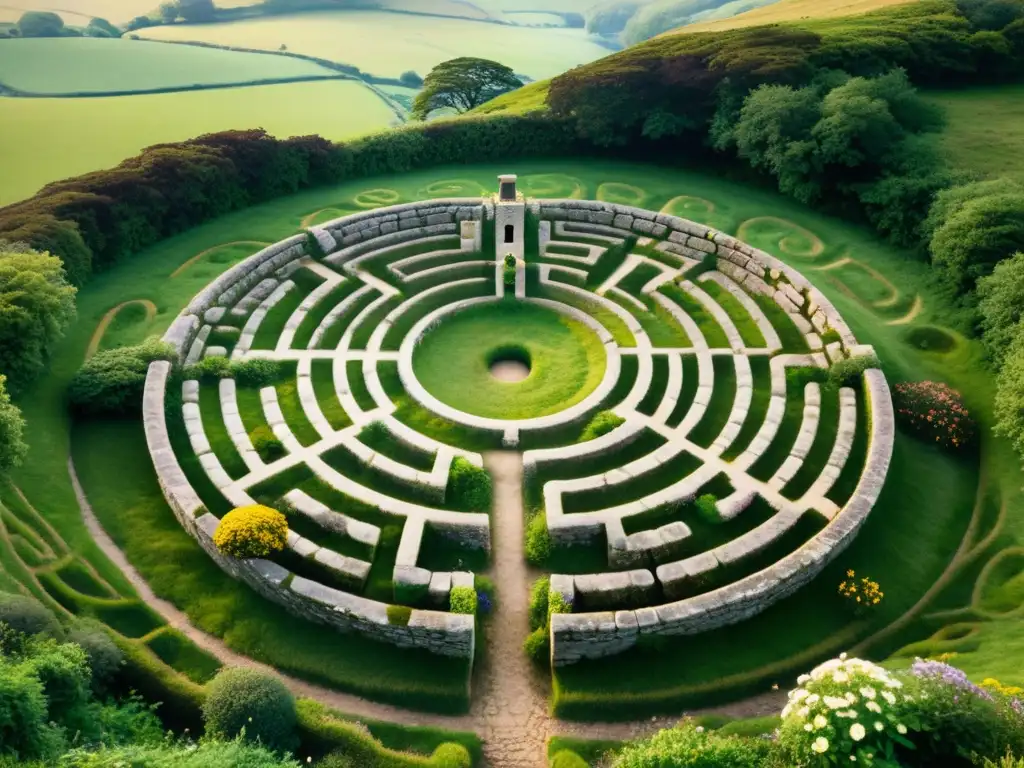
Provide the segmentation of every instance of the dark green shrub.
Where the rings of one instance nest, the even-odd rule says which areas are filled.
[[[129,745],[118,747],[103,747],[96,751],[75,750],[63,758],[61,764],[63,768],[148,768],[299,768],[299,763],[292,759],[279,757],[262,745],[245,744],[241,739],[230,741],[205,739],[197,743],[169,741],[158,745]]]
[[[547,625],[549,601],[550,581],[549,576],[542,576],[535,581],[531,587],[529,605],[529,620],[531,631]]]
[[[286,453],[283,443],[278,439],[269,426],[265,425],[260,425],[251,432],[249,436],[254,448],[263,460],[268,462],[281,457]]]
[[[431,757],[431,766],[434,768],[470,768],[472,761],[470,754],[467,748],[461,744],[455,742],[442,744],[436,748]]]
[[[22,595],[6,593],[0,593],[0,623],[6,624],[18,632],[28,635],[44,635],[56,638],[63,637],[63,629],[53,614],[40,603],[33,599]]]
[[[450,504],[459,510],[477,512],[490,512],[493,492],[491,476],[484,469],[477,467],[462,457],[456,457],[452,462],[449,474],[446,498]]]
[[[358,436],[360,440],[369,444],[376,444],[382,441],[391,439],[391,434],[384,422],[379,420],[375,420],[365,425],[360,431]]]
[[[531,660],[541,666],[547,666],[550,662],[550,641],[548,628],[546,625],[531,632],[524,641],[524,651]]]
[[[579,442],[585,442],[599,437],[612,431],[623,423],[624,419],[610,411],[603,411],[596,414],[586,426],[580,436]]]
[[[31,670],[21,665],[12,665],[0,659],[0,734],[0,755],[14,756],[22,760],[41,759],[55,756],[63,745],[59,730],[50,725],[47,716],[47,703],[41,683]]]
[[[290,750],[296,745],[296,707],[292,695],[279,679],[245,668],[230,668],[220,671],[207,686],[207,697],[202,709],[207,732],[223,738],[234,738],[244,731],[245,740],[256,741],[274,750]]]
[[[450,592],[450,612],[458,614],[463,614],[476,615],[478,602],[476,590],[471,587],[463,587],[453,587]]]
[[[113,415],[140,414],[144,384],[150,363],[159,360],[173,360],[177,354],[172,346],[152,337],[138,346],[124,347],[99,352],[87,360],[76,373],[69,386],[69,401],[74,410],[84,415]]]
[[[194,379],[209,382],[232,377],[234,373],[234,367],[228,358],[223,356],[204,357],[197,363],[183,369],[183,375],[185,379]]]
[[[281,379],[285,367],[283,361],[252,358],[231,364],[232,374],[239,386],[256,388],[269,385]]]
[[[164,740],[166,732],[156,712],[162,703],[147,704],[140,696],[134,694],[117,701],[110,701],[95,707],[91,710],[104,743],[109,745],[124,744],[142,745],[159,743]]]
[[[339,751],[331,753],[315,764],[319,768],[360,768],[355,758]]]
[[[402,73],[399,78],[400,82],[404,85],[411,88],[420,88],[423,84],[423,78],[414,71],[409,70]]]
[[[552,544],[544,513],[538,510],[532,513],[527,522],[526,531],[526,538],[524,550],[526,562],[538,567],[543,566],[550,556]]]
[[[705,494],[696,499],[696,505],[698,512],[704,520],[710,523],[716,523],[721,522],[721,515],[718,509],[718,498],[712,494]]]
[[[867,355],[848,358],[838,361],[828,369],[828,385],[833,388],[846,387],[851,387],[855,389],[861,389],[863,374],[868,369],[881,367],[878,358],[873,355]]]
[[[30,654],[24,663],[41,683],[47,702],[47,720],[65,728],[71,734],[78,733],[88,737],[98,737],[90,706],[92,701],[91,686],[91,674],[85,649],[72,643],[59,643],[51,638],[40,639],[33,643]]]
[[[506,263],[503,267],[503,283],[507,286],[514,286],[516,279],[516,268],[514,264],[510,266]]]
[[[397,626],[407,626],[411,617],[412,608],[402,605],[388,605],[386,611],[389,624]]]
[[[106,691],[124,665],[124,654],[99,622],[88,620],[81,622],[69,631],[68,640],[82,647],[86,654],[91,672],[92,685],[94,692],[101,694]]]
[[[584,759],[574,752],[567,749],[563,749],[553,755],[550,760],[550,768],[588,768],[588,764]]]

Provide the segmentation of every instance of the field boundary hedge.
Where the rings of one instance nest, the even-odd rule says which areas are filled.
[[[185,86],[171,86],[148,89],[100,91],[73,91],[56,93],[27,91],[20,90],[0,82],[0,86],[5,96],[13,98],[88,98],[134,96],[238,88],[306,82],[329,81],[335,80],[365,83],[361,78],[343,74],[335,75],[310,75],[221,83],[194,84]]]

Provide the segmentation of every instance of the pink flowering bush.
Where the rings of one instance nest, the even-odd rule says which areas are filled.
[[[962,449],[972,444],[976,436],[977,426],[964,404],[960,393],[942,382],[927,381],[896,384],[894,396],[896,418],[904,426],[928,441],[945,448]]]

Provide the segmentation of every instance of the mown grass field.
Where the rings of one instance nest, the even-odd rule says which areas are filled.
[[[355,66],[373,75],[396,78],[405,71],[412,70],[424,76],[440,62],[460,56],[475,56],[499,60],[519,73],[535,79],[549,77],[608,54],[608,49],[590,40],[583,30],[514,27],[457,19],[368,11],[325,11],[262,18],[226,23],[156,27],[138,31],[141,37],[156,40],[197,41],[276,51],[283,43],[289,50]]]
[[[826,18],[847,16],[869,12],[890,6],[908,3],[917,0],[778,0],[780,1],[727,18],[715,18],[675,29],[664,34],[673,34],[716,31],[790,21],[799,21],[814,18]]]
[[[0,206],[29,196],[49,182],[116,165],[124,159],[153,144],[182,140],[220,130],[262,128],[277,136],[317,134],[335,140],[384,129],[398,120],[389,107],[366,85],[353,81],[327,81],[163,94],[89,98],[0,98],[0,188]]]
[[[948,91],[926,92],[926,97],[945,111],[947,124],[940,138],[940,146],[954,167],[993,176],[1009,176],[1024,181],[1024,85],[1008,85]]]
[[[93,329],[108,309],[130,299],[151,299],[159,309],[152,319],[137,311],[112,327],[109,343],[131,343],[163,330],[191,295],[230,263],[205,256],[170,278],[190,258],[220,244],[246,239],[272,241],[293,233],[302,220],[322,209],[356,211],[369,194],[395,202],[493,189],[495,176],[508,166],[458,167],[362,181],[309,192],[228,216],[162,243],[90,283],[79,296],[79,321],[58,350],[52,372],[21,404],[29,421],[30,458],[12,477],[37,507],[45,511],[70,541],[89,546],[67,484],[64,463],[72,450],[87,492],[104,525],[158,593],[175,603],[205,630],[221,636],[232,647],[299,674],[377,697],[400,688],[416,698],[457,699],[455,683],[435,664],[420,676],[411,663],[367,656],[338,635],[282,634],[280,614],[221,573],[177,526],[154,481],[137,422],[99,422],[71,431],[63,407],[64,387],[79,364]],[[972,600],[972,587],[985,561],[1024,540],[1024,509],[1018,461],[1003,442],[985,438],[980,472],[975,456],[949,456],[900,432],[885,492],[858,540],[811,586],[751,621],[699,637],[674,639],[625,655],[557,670],[554,701],[558,712],[580,717],[630,717],[738,696],[787,681],[822,658],[865,642],[864,655],[881,658],[910,641],[926,640],[943,623],[913,618],[902,628],[896,624],[945,572],[978,509],[982,533],[1001,527],[976,565],[954,575],[938,606],[957,611]],[[700,174],[639,165],[571,161],[517,164],[521,189],[528,195],[628,200],[634,205],[686,214],[743,237],[791,262],[832,299],[862,341],[874,345],[891,381],[942,379],[960,388],[984,427],[990,424],[992,382],[977,346],[957,333],[957,313],[931,288],[928,267],[881,243],[863,229],[810,211],[782,196]],[[1019,670],[999,660],[1000,649],[1024,642],[1020,623],[975,617],[977,629],[961,651],[964,667],[981,676],[998,663],[1004,683],[1024,684]],[[884,606],[869,622],[852,621],[836,598],[836,585],[847,567],[879,581],[886,594]],[[1011,571],[985,575],[981,596],[1001,611],[1016,611],[1024,598]],[[952,340],[943,351],[924,351],[913,343],[913,330],[937,326]],[[891,636],[872,635],[897,625]]]
[[[243,83],[270,79],[336,75],[337,73],[307,61],[290,57],[163,44],[125,39],[73,38],[5,39],[0,46],[0,83],[17,90],[29,93],[54,95],[183,88],[199,85]]]

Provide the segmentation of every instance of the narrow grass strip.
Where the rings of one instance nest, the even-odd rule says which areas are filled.
[[[769,321],[776,331],[782,344],[783,351],[789,353],[802,353],[810,351],[806,340],[787,312],[783,309],[770,298],[761,294],[751,293],[752,297],[764,313]]]
[[[771,380],[770,359],[766,357],[749,357],[752,376],[752,397],[750,407],[739,432],[733,442],[722,455],[723,460],[731,461],[743,453],[756,436],[762,425],[768,408],[771,396]]]
[[[714,374],[714,385],[710,401],[704,415],[688,436],[692,442],[707,449],[714,442],[727,424],[737,392],[737,383],[735,365],[732,357],[728,355],[718,355],[713,358]]]
[[[670,299],[692,318],[699,328],[708,346],[715,348],[729,347],[729,342],[725,332],[707,309],[695,298],[675,284],[667,284],[660,287],[659,291]]]
[[[288,380],[275,385],[279,405],[286,423],[302,446],[309,446],[320,440],[320,435],[307,417],[299,399],[297,380],[294,376]]]
[[[303,267],[295,271],[289,279],[296,284],[282,299],[269,310],[257,329],[251,349],[274,349],[289,319],[311,292],[321,285],[324,281],[322,277]]]
[[[652,357],[652,377],[651,382],[644,397],[637,406],[637,411],[648,416],[653,416],[664,398],[668,382],[669,368],[668,358],[664,355],[657,355]]]
[[[617,285],[620,289],[642,300],[643,300],[645,295],[642,291],[643,287],[653,279],[662,274],[663,271],[652,265],[641,262],[634,267]]]
[[[350,348],[356,350],[366,349],[371,336],[384,319],[405,300],[403,296],[398,295],[392,297],[378,305],[373,311],[366,315],[354,331],[350,344]]]
[[[311,371],[311,380],[318,403],[325,417],[333,429],[340,430],[351,425],[352,421],[344,409],[337,395],[334,383],[333,372],[333,361],[327,360],[313,360]]]
[[[248,469],[228,433],[223,417],[217,383],[202,383],[200,387],[199,405],[204,431],[212,451],[217,457],[223,468],[232,479],[239,479],[247,473]]]
[[[838,388],[821,386],[821,409],[815,438],[801,467],[789,482],[782,490],[782,494],[787,498],[795,500],[800,498],[810,489],[825,467],[835,442],[838,431],[839,406]]]
[[[292,346],[297,349],[307,349],[314,333],[321,323],[331,310],[360,287],[359,281],[346,279],[327,294],[309,310],[296,332]]]
[[[700,287],[720,305],[728,315],[736,327],[745,346],[751,348],[765,348],[767,343],[755,320],[741,303],[727,290],[716,282],[709,280],[700,283]]]
[[[599,256],[595,264],[589,269],[586,286],[593,291],[607,281],[622,264],[636,243],[637,237],[628,237],[624,242],[610,246]]]
[[[867,459],[868,437],[870,417],[868,413],[866,400],[863,391],[857,391],[857,421],[855,434],[849,457],[840,475],[826,496],[835,503],[840,506],[844,505],[853,494],[859,481]]]
[[[435,310],[461,300],[480,297],[493,293],[493,282],[476,282],[452,286],[411,304],[394,322],[386,333],[381,346],[382,350],[398,350],[414,325]]]
[[[440,508],[454,508],[439,501],[429,488],[404,483],[386,472],[364,463],[346,447],[341,445],[327,451],[320,456],[324,462],[352,481],[390,497],[411,503]]]
[[[402,285],[405,296],[414,296],[429,289],[459,281],[474,278],[484,278],[491,287],[491,294],[493,295],[495,268],[493,264],[468,263],[459,265],[451,269],[418,279],[414,282],[407,282]]]
[[[376,404],[367,386],[362,370],[363,362],[358,360],[351,360],[346,363],[346,373],[351,393],[356,401],[357,405],[364,411],[370,411],[376,408]]]
[[[424,472],[430,472],[433,468],[435,461],[435,453],[424,451],[401,440],[386,430],[369,430],[365,429],[357,436],[360,441],[378,453],[402,464]]]
[[[360,296],[342,313],[324,333],[317,348],[324,349],[337,349],[343,335],[354,318],[381,295],[376,291],[368,291]]]
[[[679,425],[689,411],[696,396],[699,380],[698,362],[695,355],[684,355],[682,358],[683,374],[682,387],[676,405],[670,414],[666,422],[669,427],[675,427]]]
[[[765,481],[769,480],[788,458],[794,446],[803,422],[804,400],[804,381],[797,377],[789,377],[787,381],[786,403],[783,417],[777,433],[768,447],[751,467],[748,473],[752,477]]]
[[[681,452],[671,459],[663,463],[651,471],[634,477],[622,483],[566,494],[562,498],[564,512],[568,514],[600,510],[637,500],[663,489],[682,479],[698,469],[703,464],[697,457],[685,452]]]

